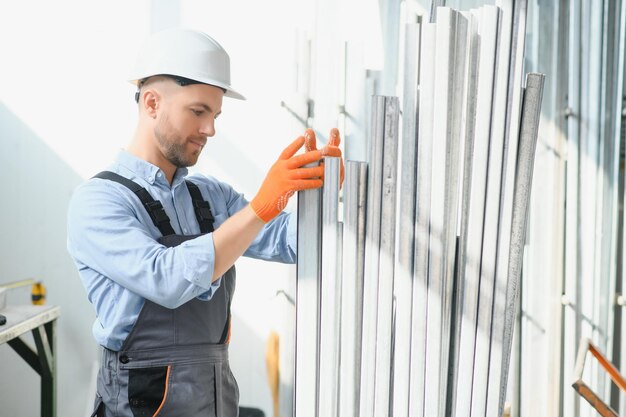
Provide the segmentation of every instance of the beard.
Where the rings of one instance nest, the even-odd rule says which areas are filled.
[[[200,151],[196,151],[189,153],[186,149],[186,145],[187,141],[185,140],[169,126],[169,120],[167,116],[159,122],[155,128],[154,131],[155,136],[162,150],[163,154],[168,161],[178,168],[185,168],[196,164]]]

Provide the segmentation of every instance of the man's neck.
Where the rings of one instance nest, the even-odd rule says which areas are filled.
[[[139,132],[136,132],[130,144],[127,149],[128,152],[137,157],[156,166],[162,170],[169,184],[172,183],[177,167],[164,157],[160,150],[154,146],[151,146],[153,142],[145,136],[139,135]]]

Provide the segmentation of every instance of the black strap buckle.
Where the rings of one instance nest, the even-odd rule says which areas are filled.
[[[166,213],[160,201],[156,201],[145,202],[145,205],[148,212],[154,223],[158,227],[165,222],[169,222],[169,218]]]
[[[196,214],[199,221],[208,221],[212,224],[214,222],[214,218],[211,211],[210,206],[207,201],[202,201],[194,200],[193,203]]]

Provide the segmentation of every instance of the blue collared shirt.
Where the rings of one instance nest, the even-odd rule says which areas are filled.
[[[95,178],[84,182],[73,192],[68,211],[68,250],[76,265],[90,302],[94,305],[97,316],[93,326],[93,334],[98,344],[113,350],[119,350],[135,322],[146,299],[168,308],[175,308],[194,298],[208,301],[219,287],[221,278],[211,283],[214,268],[215,252],[211,233],[189,240],[178,246],[167,248],[156,241],[161,235],[138,198],[131,190],[116,182]],[[107,169],[134,181],[146,189],[154,199],[161,202],[175,232],[184,235],[200,234],[200,230],[188,191],[184,181],[188,173],[187,169],[178,169],[170,186],[162,170],[157,167],[122,150],[115,163]],[[244,254],[249,257],[294,264],[296,257],[296,215],[282,213],[265,226]],[[214,225],[216,229],[228,218],[246,206],[248,201],[228,185],[208,176],[195,174],[187,177],[199,187],[204,199],[209,202],[215,219]]]

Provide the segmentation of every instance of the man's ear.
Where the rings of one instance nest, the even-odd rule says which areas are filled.
[[[161,99],[161,95],[156,89],[152,88],[148,88],[141,93],[140,101],[143,108],[145,112],[148,116],[152,118],[156,118],[156,114],[160,104]]]

